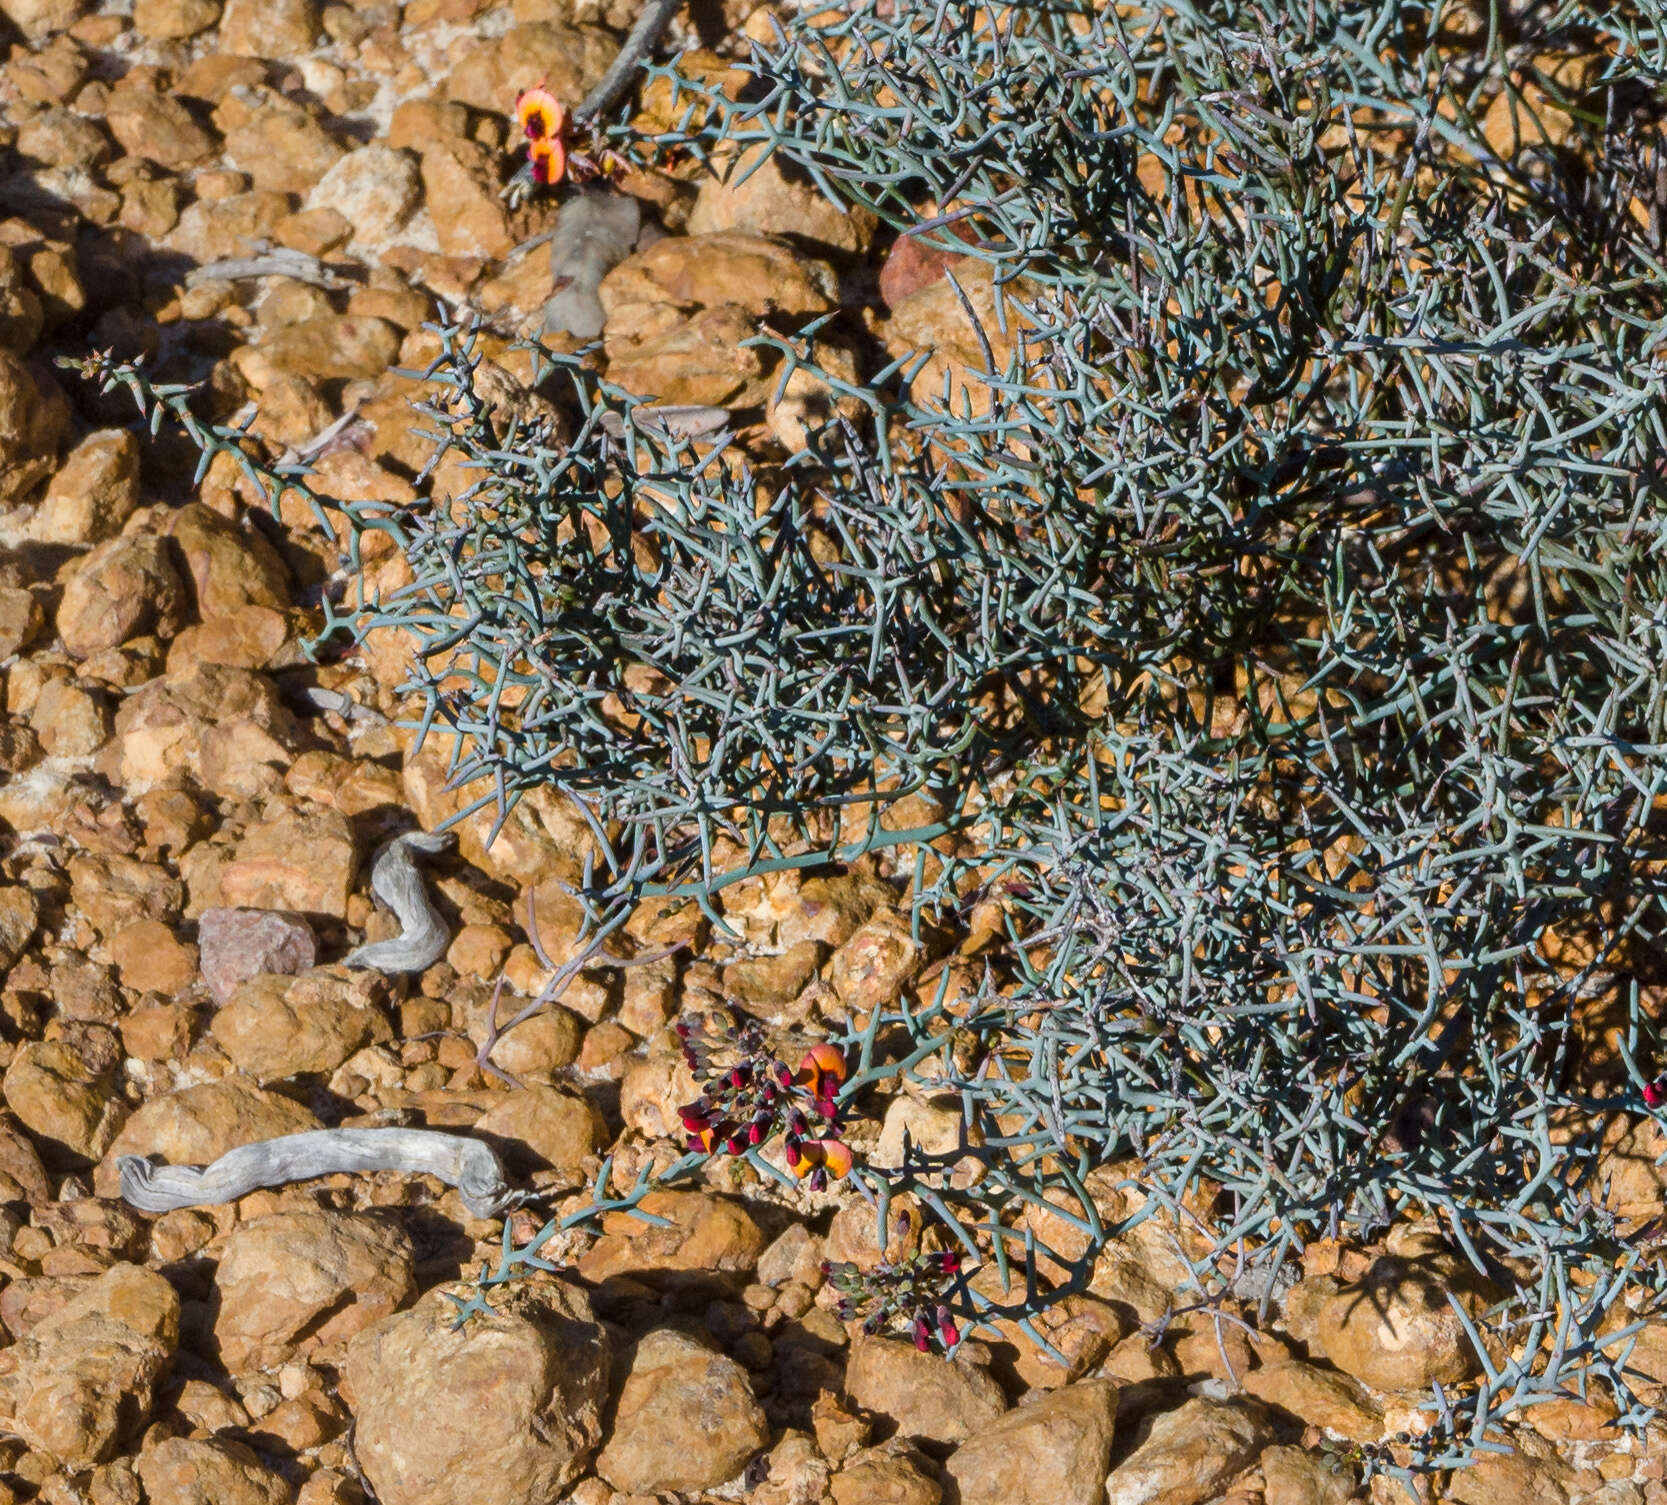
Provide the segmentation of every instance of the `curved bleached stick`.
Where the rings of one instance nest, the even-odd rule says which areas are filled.
[[[343,1172],[396,1170],[411,1174],[430,1174],[457,1188],[470,1215],[480,1218],[493,1217],[523,1201],[523,1194],[510,1190],[500,1160],[491,1146],[480,1140],[428,1130],[391,1128],[316,1130],[264,1140],[233,1149],[205,1167],[160,1165],[135,1154],[117,1157],[123,1199],[146,1213],[230,1202],[256,1189]]]
[[[433,854],[450,846],[451,835],[411,832],[392,839],[380,849],[373,863],[371,885],[373,893],[387,905],[401,923],[401,933],[392,939],[360,946],[342,960],[349,967],[373,969],[388,974],[422,972],[443,957],[452,939],[438,911],[432,905],[412,855],[416,851]]]

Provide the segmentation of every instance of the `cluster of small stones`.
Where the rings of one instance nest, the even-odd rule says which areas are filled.
[[[562,1207],[613,1153],[620,1185],[685,1141],[678,1109],[697,1095],[671,1022],[730,1006],[797,1047],[976,964],[950,938],[917,944],[884,867],[752,881],[722,895],[738,944],[720,943],[691,905],[641,910],[619,944],[658,961],[586,974],[492,1054],[517,1087],[479,1069],[495,983],[529,998],[555,963],[577,942],[580,914],[560,885],[580,871],[586,833],[555,800],[527,799],[489,851],[482,817],[432,872],[454,937],[445,958],[406,984],[339,966],[348,948],[394,930],[368,894],[367,857],[391,832],[455,814],[443,746],[416,748],[395,721],[405,644],[384,640],[327,669],[303,661],[309,602],[342,566],[338,546],[299,510],[278,527],[218,464],[192,494],[190,454],[135,438],[127,399],[60,385],[49,358],[97,347],[153,355],[163,376],[207,379],[203,401],[220,418],[257,405],[254,431],[276,455],[349,420],[315,456],[325,496],[406,499],[427,452],[409,408],[437,301],[490,318],[485,350],[505,401],[529,401],[507,342],[535,329],[558,275],[548,256],[511,254],[558,218],[553,198],[505,209],[513,96],[537,79],[571,100],[601,76],[635,10],[630,0],[367,0],[140,0],[94,12],[83,0],[0,1],[0,511],[0,1505],[351,1505],[373,1495],[385,1505],[535,1505],[745,1497],[767,1505],[1204,1505],[1314,1505],[1405,1497],[1358,1462],[1429,1424],[1417,1401],[1437,1379],[1457,1394],[1475,1370],[1445,1293],[1486,1300],[1438,1238],[1406,1228],[1374,1248],[1321,1245],[1270,1322],[1239,1308],[1163,1321],[1182,1279],[1172,1230],[1153,1220],[1099,1256],[1092,1285],[1043,1321],[1064,1369],[1007,1329],[964,1341],[951,1362],[863,1325],[826,1276],[910,1260],[907,1234],[879,1249],[870,1210],[839,1185],[787,1194],[720,1156],[701,1187],[652,1195],[664,1227],[619,1218],[573,1248],[570,1274],[521,1283],[458,1331],[443,1293],[496,1250],[500,1233],[435,1181],[342,1176],[149,1219],[120,1202],[114,1163],[124,1153],[201,1164],[244,1142],[321,1126],[430,1125],[489,1137],[520,1182]],[[876,245],[875,228],[767,167],[738,187],[644,172],[625,183],[658,228],[602,279],[603,365],[628,390],[763,415],[736,438],[760,462],[793,450],[825,392],[777,378],[741,337],[854,297],[853,329],[892,352],[935,346],[924,382],[981,357],[941,255]],[[1452,1500],[1662,1505],[1667,1429],[1618,1439],[1600,1401],[1537,1407],[1512,1434],[1518,1449],[1452,1479]],[[845,1133],[871,1164],[896,1164],[905,1133],[930,1149],[962,1143],[954,1105],[898,1093]],[[727,39],[686,64],[719,72],[769,27],[770,7],[729,0],[703,20]],[[314,276],[190,277],[192,269],[249,255],[257,243],[303,254]],[[1614,1145],[1616,1173],[1657,1198],[1653,1142]],[[1667,1328],[1646,1328],[1633,1357],[1645,1391],[1667,1379]],[[988,313],[989,279],[969,260],[956,273],[973,307]],[[1109,1217],[1129,1210],[1114,1167],[1095,1183]],[[307,690],[339,691],[365,712],[318,711]]]

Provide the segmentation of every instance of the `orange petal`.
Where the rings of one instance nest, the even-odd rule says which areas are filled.
[[[534,141],[557,137],[565,125],[566,109],[556,97],[540,85],[519,94],[516,104],[517,120],[525,135]]]
[[[803,1180],[819,1169],[824,1169],[834,1180],[845,1176],[852,1168],[853,1158],[849,1147],[839,1140],[803,1141],[799,1146],[800,1160],[791,1168],[798,1179]]]
[[[705,1152],[711,1153],[715,1140],[715,1132],[709,1128],[699,1131],[694,1135]]]
[[[827,1095],[823,1079],[831,1079],[835,1087],[846,1080],[847,1068],[843,1055],[836,1047],[824,1042],[811,1048],[801,1060],[798,1076],[803,1083],[808,1086],[815,1097]]]
[[[566,171],[567,153],[558,137],[530,140],[528,148],[534,181],[544,185],[560,182]]]

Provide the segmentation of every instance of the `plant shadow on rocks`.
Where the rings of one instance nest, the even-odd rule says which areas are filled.
[[[434,376],[457,453],[483,471],[464,518],[431,496],[391,520],[366,504],[350,514],[356,531],[394,527],[420,584],[371,613],[332,601],[326,630],[406,626],[421,643],[414,684],[435,724],[469,743],[463,777],[572,796],[599,833],[585,895],[604,916],[669,886],[710,905],[751,870],[889,854],[917,920],[994,905],[1002,933],[962,1013],[889,1004],[873,1032],[908,1035],[894,1074],[954,1091],[1002,1136],[1013,1180],[957,1188],[936,1164],[872,1182],[889,1191],[915,1177],[961,1230],[1012,1231],[1028,1194],[1086,1204],[1081,1175],[1132,1155],[1144,1191],[1204,1224],[1186,1262],[1212,1297],[1236,1280],[1267,1290],[1313,1237],[1373,1238],[1413,1214],[1454,1221],[1519,1304],[1601,1283],[1602,1302],[1567,1300],[1522,1361],[1633,1396],[1600,1335],[1618,1300],[1658,1300],[1664,1276],[1589,1211],[1593,1161],[1551,1128],[1583,1106],[1567,1082],[1564,1021],[1582,986],[1543,954],[1548,925],[1596,916],[1595,968],[1667,938],[1667,874],[1655,801],[1667,781],[1667,706],[1656,684],[1667,577],[1649,520],[1661,499],[1657,349],[1667,323],[1644,237],[1660,238],[1658,163],[1626,135],[1662,58],[1635,5],[1517,6],[1508,33],[1521,56],[1423,33],[1421,13],[1278,0],[1241,28],[1163,7],[1118,11],[1117,29],[1057,7],[1011,7],[1005,31],[969,7],[853,5],[757,50],[742,100],[709,98],[695,145],[767,146],[901,231],[926,196],[970,209],[995,272],[1033,281],[1039,333],[985,411],[944,410],[894,391],[861,394],[877,421],[823,427],[760,502],[753,480],[632,431],[628,397],[558,358],[580,408],[608,408],[628,437],[505,428],[475,390],[460,328]],[[1481,122],[1531,57],[1593,46],[1604,55],[1605,110],[1562,110],[1558,151],[1517,150]],[[1534,1397],[1512,1374],[1467,1392],[1419,1445],[1419,1468]],[[885,788],[931,795],[930,823],[838,838],[839,817]],[[1630,995],[1615,1032],[1636,1042],[1626,1092],[1661,1068],[1657,1021]],[[1500,560],[1521,559],[1526,588],[1507,599],[1488,582]],[[88,367],[156,405],[132,372]]]

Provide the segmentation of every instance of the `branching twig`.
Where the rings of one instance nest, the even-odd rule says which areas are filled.
[[[494,988],[487,1011],[486,1036],[477,1051],[475,1066],[512,1086],[522,1085],[509,1073],[490,1061],[491,1054],[502,1036],[532,1017],[547,1005],[559,1001],[568,987],[587,967],[602,964],[619,969],[643,965],[672,956],[683,947],[683,942],[638,957],[624,958],[607,955],[603,947],[629,916],[629,906],[619,906],[563,964],[555,965],[545,951],[537,927],[533,895],[528,894],[527,934],[536,956],[550,974],[540,991],[501,1027],[497,1019],[498,1006],[505,980],[501,975]]]

